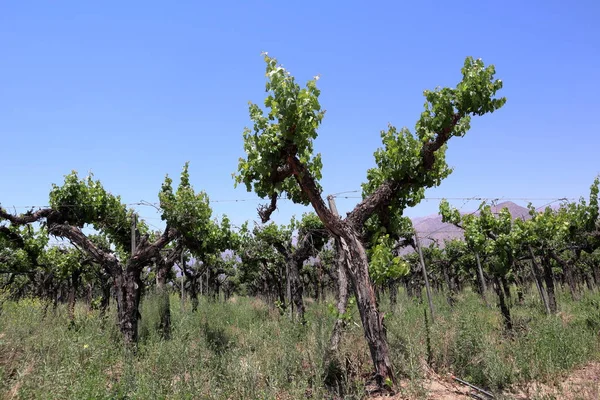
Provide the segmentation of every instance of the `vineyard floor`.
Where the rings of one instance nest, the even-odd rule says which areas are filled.
[[[121,346],[113,308],[105,318],[82,302],[77,305],[74,323],[70,325],[66,305],[60,305],[55,309],[36,299],[2,300],[0,310],[0,396],[7,399],[193,399],[363,399],[371,371],[370,359],[355,305],[350,306],[347,326],[340,349],[344,397],[331,395],[323,385],[323,356],[335,318],[333,297],[319,303],[307,298],[307,324],[303,326],[292,322],[276,308],[257,298],[238,297],[217,301],[202,298],[197,312],[193,313],[189,303],[182,304],[178,296],[171,295],[172,335],[170,340],[161,339],[158,332],[158,301],[149,293],[141,305],[140,340],[136,353],[128,352]],[[469,399],[469,388],[452,380],[452,375],[493,393],[497,399],[598,399],[600,373],[600,293],[586,292],[575,302],[563,289],[558,292],[559,315],[546,317],[533,289],[528,291],[520,304],[514,295],[510,303],[515,330],[510,334],[503,330],[502,319],[491,292],[487,294],[490,306],[486,306],[478,295],[467,290],[459,295],[453,308],[449,307],[443,293],[434,294],[435,320],[425,321],[426,300],[409,299],[402,291],[395,306],[391,306],[384,292],[380,303],[384,311],[392,360],[399,383],[396,396],[371,399]]]

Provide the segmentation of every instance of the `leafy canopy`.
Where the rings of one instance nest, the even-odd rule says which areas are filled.
[[[86,178],[79,179],[76,171],[72,171],[71,174],[65,176],[65,180],[62,186],[53,184],[50,194],[50,207],[59,212],[62,220],[57,222],[70,224],[81,228],[89,223],[95,229],[104,233],[114,243],[119,246],[125,251],[129,251],[131,244],[131,217],[134,211],[121,202],[120,196],[116,196],[105,190],[100,181],[93,179],[93,174],[89,174]],[[136,226],[141,233],[146,233],[149,229],[141,220]]]
[[[18,272],[26,272],[36,267],[39,263],[40,258],[44,252],[48,242],[48,235],[45,229],[41,229],[36,231],[30,226],[21,227],[19,226],[10,226],[0,228],[0,265],[2,270]]]
[[[457,210],[451,207],[447,201],[443,200],[440,205],[440,212],[443,222],[448,222],[463,228],[465,240],[470,249],[484,256],[497,258],[500,263],[493,263],[495,273],[506,274],[512,266],[512,262],[517,255],[521,248],[520,238],[520,223],[514,222],[511,213],[506,207],[495,213],[491,205],[484,202],[480,206],[478,215],[472,214],[461,215]]]
[[[369,252],[370,257],[369,270],[370,277],[374,283],[379,284],[383,283],[389,279],[396,279],[409,273],[410,269],[409,264],[400,257],[394,255],[391,249],[393,248],[393,241],[389,235],[384,235],[379,238],[378,242]]]
[[[455,136],[463,137],[470,128],[471,115],[481,115],[494,112],[505,104],[506,98],[495,98],[496,92],[503,87],[502,80],[494,79],[495,67],[491,65],[486,67],[481,59],[476,60],[467,56],[462,69],[462,80],[453,88],[438,88],[424,91],[424,110],[416,123],[414,135],[408,128],[398,129],[390,124],[387,130],[381,131],[382,147],[374,152],[376,167],[367,170],[367,181],[362,186],[364,198],[370,195],[385,182],[404,183],[396,193],[388,208],[392,215],[392,229],[398,229],[403,223],[400,218],[404,209],[418,204],[424,197],[425,189],[439,185],[451,172],[445,160],[446,145],[441,146],[436,152],[431,166],[426,165],[427,160],[423,158],[423,152],[436,140]]]
[[[590,188],[589,203],[582,198],[578,202],[564,203],[557,209],[546,207],[544,211],[539,212],[529,203],[529,211],[531,218],[527,221],[519,224],[520,228],[521,239],[528,244],[546,248],[570,247],[575,248],[585,246],[592,251],[600,245],[592,234],[597,228],[599,212],[598,201],[599,178],[596,178]]]
[[[186,245],[190,250],[200,252],[204,251],[206,246],[206,239],[218,229],[212,226],[211,216],[212,212],[209,203],[208,195],[203,191],[196,193],[191,185],[189,177],[189,162],[184,165],[180,178],[180,182],[177,191],[173,192],[172,179],[167,175],[159,193],[160,206],[162,210],[161,220],[166,221],[168,227],[176,229]]]
[[[304,164],[316,181],[320,180],[322,166],[320,153],[313,156],[313,141],[317,136],[317,130],[325,113],[321,108],[318,98],[321,92],[316,85],[318,77],[310,80],[303,89],[296,82],[293,76],[281,66],[277,64],[277,60],[264,53],[267,80],[266,87],[267,96],[264,102],[265,110],[251,102],[249,107],[250,117],[253,122],[253,129],[246,128],[243,133],[245,151],[248,158],[239,158],[238,175],[234,174],[236,185],[244,183],[248,191],[254,190],[259,196],[264,198],[273,194],[285,194],[295,202],[307,205],[309,201],[299,188],[293,177],[286,173],[286,157],[290,149],[299,156],[300,162]],[[276,179],[280,173],[288,176],[282,181]]]

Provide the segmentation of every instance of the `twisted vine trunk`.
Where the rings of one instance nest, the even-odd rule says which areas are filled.
[[[455,282],[450,278],[449,268],[450,269],[449,265],[445,262],[442,266],[442,268],[444,279],[448,288],[447,302],[451,308],[455,305],[455,296],[457,291],[455,286]]]
[[[550,306],[547,292],[544,289],[543,283],[540,274],[540,267],[538,263],[532,248],[531,246],[527,246],[532,260],[532,270],[538,291],[542,300],[547,314],[551,314],[553,312]]]
[[[117,310],[120,331],[123,335],[125,344],[128,346],[134,345],[137,341],[138,337],[138,321],[140,317],[138,310],[142,286],[140,275],[140,270],[128,268],[120,273],[115,274],[114,281],[116,294]]]
[[[595,287],[599,286],[600,284],[600,268],[598,264],[596,263],[594,263],[592,267],[592,273],[594,281]]]
[[[102,316],[106,315],[108,309],[110,304],[111,292],[111,285],[102,285],[102,293],[99,307]]]
[[[544,281],[545,281],[548,298],[548,305],[552,314],[557,313],[557,307],[555,291],[555,287],[552,268],[550,264],[550,261],[546,256],[543,263],[543,267]]]
[[[397,280],[390,280],[389,284],[390,300],[390,304],[394,307],[396,306],[397,302],[398,287],[398,283]]]
[[[558,256],[558,254],[553,250],[549,250],[549,256],[553,259],[562,267],[564,274],[565,279],[569,288],[570,294],[573,300],[578,300],[579,298],[577,291],[575,280],[573,275],[573,271],[569,262]]]
[[[501,281],[498,277],[494,277],[494,288],[498,296],[499,303],[499,307],[501,311],[503,318],[505,329],[510,332],[513,328],[511,316],[509,308],[506,302],[504,291],[502,286]]]
[[[319,261],[315,263],[316,272],[312,277],[312,283],[314,287],[315,300],[318,304],[322,302],[322,276],[322,267]]]
[[[292,257],[287,261],[288,267],[288,274],[289,284],[291,299],[295,313],[295,318],[303,324],[305,324],[305,308],[303,300],[303,286],[302,282],[300,278],[299,269],[299,260],[296,259],[296,257]]]
[[[160,317],[159,328],[159,333],[163,339],[170,339],[171,335],[171,324],[170,301],[169,294],[166,285],[166,281],[168,269],[160,265],[157,269],[157,290],[159,305],[159,313]]]
[[[92,310],[92,306],[93,296],[94,286],[92,283],[88,283],[86,287],[87,289],[86,299],[86,303],[88,311],[90,311]]]
[[[386,331],[383,320],[383,314],[379,311],[373,286],[369,276],[367,255],[364,246],[356,234],[349,233],[340,239],[341,247],[345,257],[348,271],[357,302],[365,337],[367,341],[375,370],[375,379],[378,386],[382,387],[388,379],[394,382],[393,368],[389,358],[389,350]]]
[[[189,294],[192,306],[192,312],[196,312],[198,308],[199,303],[198,292],[198,283],[202,284],[202,278],[203,274],[198,271],[190,271],[184,264],[182,268],[183,274],[182,279],[185,277],[189,283],[188,288],[188,294]],[[208,283],[205,288],[205,292],[208,297]],[[208,277],[208,271],[207,274]],[[183,288],[182,291],[183,294]]]
[[[198,294],[197,283],[198,278],[195,276],[192,278],[190,280],[188,276],[189,283],[190,281],[189,287],[189,291],[191,300],[192,308],[192,312],[196,312],[198,308],[199,302]],[[207,285],[207,289],[208,291],[208,287]]]
[[[512,298],[511,294],[510,287],[505,277],[502,277],[500,280],[505,297],[507,299],[508,303],[512,305]]]
[[[68,314],[71,325],[75,322],[75,307],[77,291],[79,286],[80,276],[81,272],[78,270],[72,271],[71,280],[71,285],[69,290],[68,303]]]
[[[149,242],[148,235],[140,236],[133,223],[131,245],[132,251],[125,268],[117,256],[111,251],[98,246],[77,226],[66,223],[70,219],[57,210],[49,208],[41,209],[36,212],[15,216],[8,213],[0,207],[0,217],[7,220],[16,225],[25,225],[46,219],[46,225],[50,234],[68,239],[82,249],[96,262],[102,266],[106,274],[112,277],[117,305],[118,324],[124,338],[124,343],[128,346],[134,345],[138,338],[139,301],[143,286],[140,276],[143,268],[150,264],[151,260],[156,257],[163,248],[176,238],[178,231],[167,227],[161,236],[154,242]]]
[[[341,244],[336,239],[336,248],[337,256],[335,262],[337,273],[337,318],[330,337],[329,347],[324,358],[325,384],[331,388],[335,388],[340,396],[344,395],[343,384],[344,375],[342,369],[341,362],[338,356],[339,345],[346,322],[344,315],[346,312],[348,300],[348,280],[344,256],[341,250]]]

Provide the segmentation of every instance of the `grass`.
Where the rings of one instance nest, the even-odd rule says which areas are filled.
[[[322,359],[335,318],[328,305],[308,301],[306,326],[296,325],[258,299],[239,297],[216,303],[202,299],[197,313],[191,313],[189,304],[181,305],[177,296],[171,298],[173,332],[171,340],[162,341],[156,329],[158,322],[158,298],[147,296],[141,306],[140,339],[137,353],[133,354],[123,349],[113,313],[103,318],[95,311],[90,312],[82,305],[76,308],[76,324],[70,328],[65,307],[61,306],[44,314],[44,304],[34,299],[3,302],[0,321],[0,389],[6,398],[117,399],[270,399],[330,398],[322,383]],[[495,307],[487,308],[476,294],[467,291],[459,296],[454,309],[450,309],[441,293],[435,296],[435,322],[430,325],[431,354],[427,354],[424,304],[401,295],[394,309],[382,298],[392,359],[397,373],[410,384],[403,389],[407,394],[421,399],[427,395],[423,384],[425,360],[430,359],[432,367],[440,374],[451,373],[474,384],[499,392],[517,384],[532,381],[553,382],[566,372],[590,360],[599,360],[598,333],[600,329],[600,294],[587,292],[579,302],[572,302],[563,293],[559,298],[561,313],[552,317],[545,316],[533,290],[527,293],[524,304],[511,307],[516,331],[508,336],[502,329],[501,316]],[[344,364],[346,399],[363,398],[365,382],[371,371],[369,352],[363,337],[357,310],[352,308],[353,322],[348,326],[341,348]]]

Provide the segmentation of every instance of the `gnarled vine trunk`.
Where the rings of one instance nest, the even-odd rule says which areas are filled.
[[[344,395],[343,381],[344,375],[338,353],[339,345],[343,331],[346,325],[346,321],[344,317],[347,308],[349,283],[347,276],[344,254],[341,250],[340,240],[336,240],[336,250],[337,256],[335,261],[335,265],[337,270],[337,318],[330,337],[329,347],[326,352],[324,359],[325,383],[329,388],[335,388],[340,396]]]
[[[548,252],[551,258],[553,259],[562,267],[565,279],[569,288],[570,293],[573,300],[578,300],[579,298],[573,273],[572,268],[569,262],[558,256],[558,254],[553,250],[549,250]]]
[[[109,308],[111,295],[111,282],[107,279],[103,281],[101,279],[101,297],[100,304],[99,306],[101,315],[104,316]]]
[[[189,292],[191,300],[192,308],[192,312],[196,312],[198,308],[199,304],[198,292],[197,287],[197,277],[195,277],[190,280],[189,281]],[[208,288],[207,286],[207,290],[208,292]]]
[[[505,329],[510,332],[513,326],[510,311],[505,298],[505,294],[502,286],[501,281],[498,277],[494,277],[494,288],[498,297],[499,303],[499,307],[501,311],[503,318]]]
[[[288,277],[290,285],[291,299],[295,313],[295,318],[303,324],[305,323],[305,308],[303,300],[303,286],[302,282],[300,278],[299,269],[300,260],[295,257],[291,257],[287,262],[288,266]]]
[[[166,285],[166,279],[169,268],[158,266],[157,271],[157,290],[159,305],[159,317],[160,315],[159,330],[160,334],[163,339],[169,339],[171,335],[171,324],[170,301],[169,294]]]
[[[544,258],[543,267],[544,281],[545,281],[548,298],[548,305],[552,314],[555,314],[557,311],[557,307],[555,291],[555,287],[553,273],[550,261],[547,256]]]
[[[449,272],[450,266],[446,263],[445,262],[442,266],[443,275],[448,289],[447,300],[448,303],[450,307],[453,307],[455,303],[456,288],[454,282],[450,277],[450,273]]]
[[[398,288],[398,284],[397,280],[391,279],[389,282],[389,286],[390,299],[390,303],[393,309],[396,306],[397,302]]]
[[[138,321],[140,317],[138,310],[142,285],[140,278],[140,271],[132,268],[128,268],[114,277],[114,281],[116,294],[117,310],[119,328],[123,336],[125,344],[129,346],[137,343],[138,335]]]
[[[357,234],[350,232],[346,232],[345,237],[340,237],[341,247],[346,260],[347,270],[356,298],[366,340],[368,344],[375,370],[375,379],[379,387],[383,386],[388,379],[394,382],[393,368],[389,358],[389,350],[383,314],[379,311],[373,286],[369,276],[369,265],[365,249]]]
[[[69,289],[68,304],[68,313],[70,322],[72,325],[75,321],[75,309],[76,297],[80,279],[81,271],[77,269],[77,270],[73,271],[71,275],[71,284]]]
[[[547,292],[544,288],[542,280],[540,274],[540,267],[535,256],[535,255],[531,246],[527,246],[532,260],[532,270],[533,274],[536,284],[537,288],[543,303],[547,314],[553,313],[553,312],[549,304],[548,296]]]

